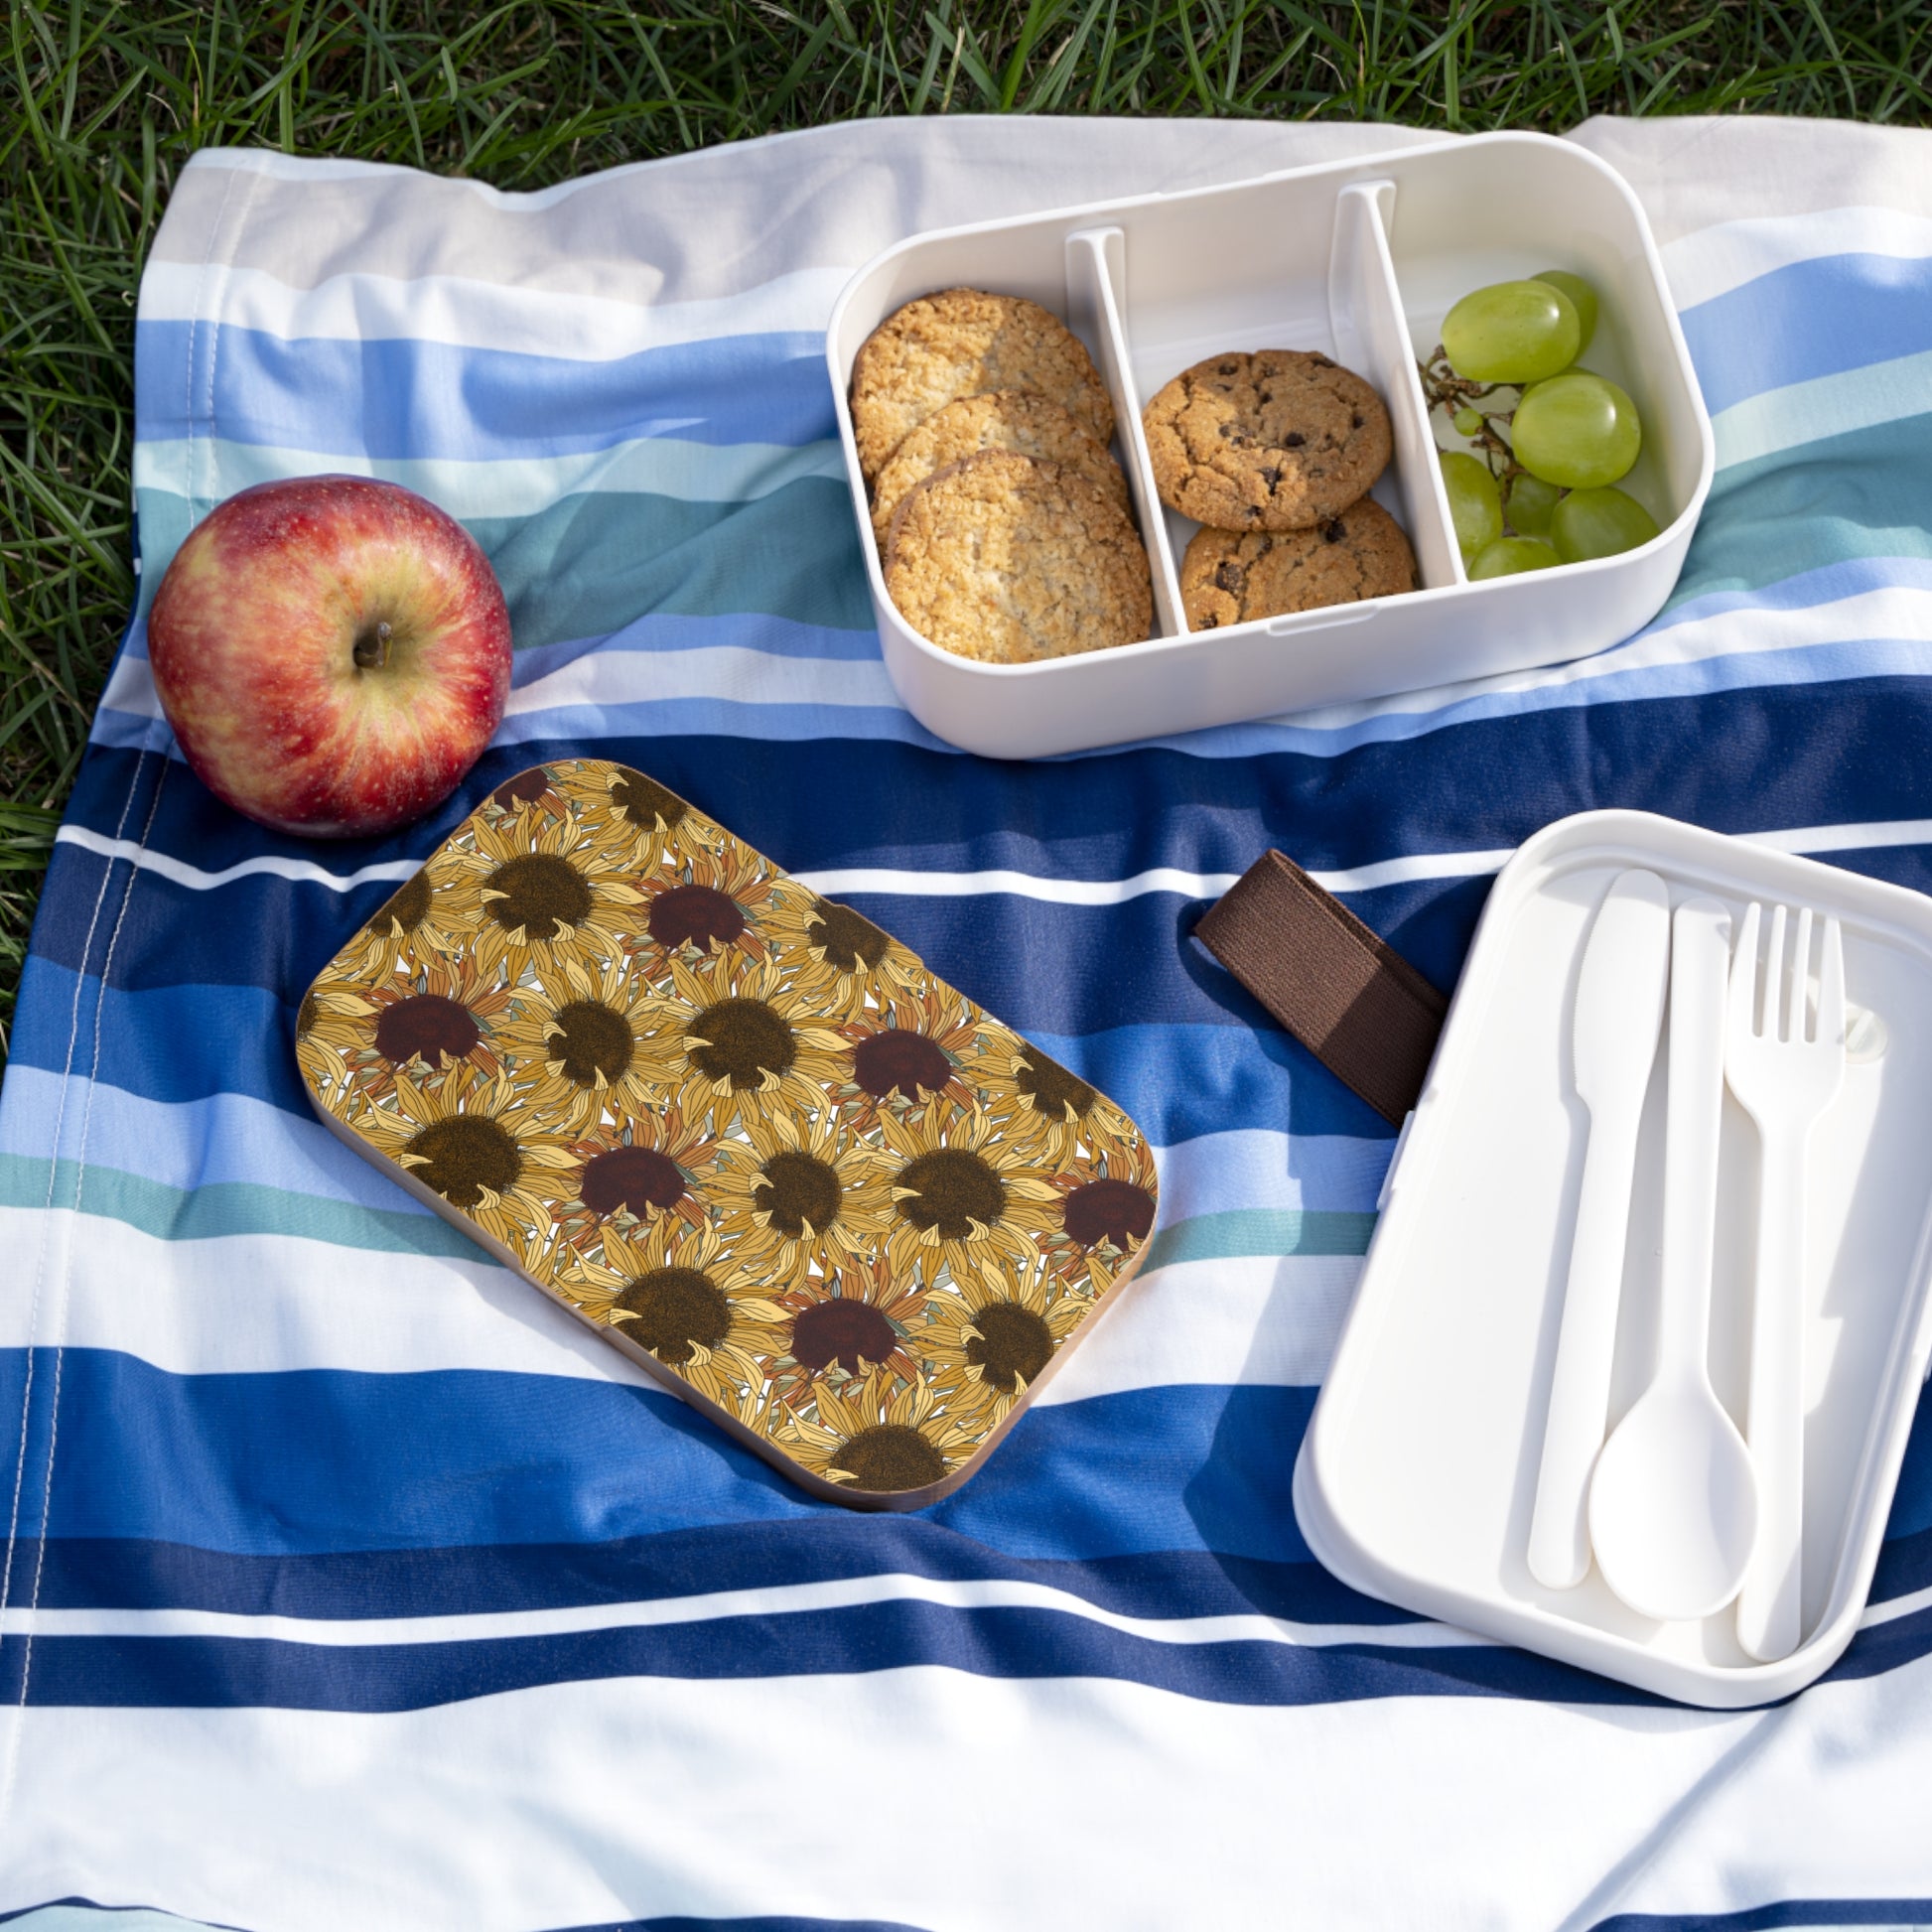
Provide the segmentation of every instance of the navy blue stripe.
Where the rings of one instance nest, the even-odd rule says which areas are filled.
[[[1833,1926],[1879,1927],[1895,1932],[1932,1923],[1932,1895],[1913,1898],[1812,1899],[1786,1900],[1720,1914],[1671,1914],[1621,1913],[1596,1922],[1589,1932],[1804,1932],[1808,1928]]]
[[[1680,318],[1708,407],[1714,414],[1756,394],[1821,376],[1875,364],[1932,348],[1932,259],[1852,253],[1790,263],[1683,312]]]
[[[800,446],[837,435],[822,335],[810,331],[735,336],[651,348],[607,360],[577,360],[412,340],[286,339],[228,324],[216,331],[188,322],[143,322],[136,330],[135,372],[144,442],[195,435],[329,455],[504,462],[601,450],[639,438],[666,437],[717,445],[756,443]]]

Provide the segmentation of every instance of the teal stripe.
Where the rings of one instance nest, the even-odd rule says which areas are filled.
[[[161,1240],[182,1241],[259,1234],[299,1237],[359,1250],[439,1256],[475,1262],[489,1259],[479,1246],[435,1214],[376,1209],[247,1182],[218,1182],[185,1190],[117,1169],[88,1164],[82,1176],[75,1162],[67,1158],[53,1164],[52,1190],[47,1160],[0,1154],[0,1207],[74,1207],[79,1184],[79,1211],[120,1221]]]
[[[1925,454],[1932,445],[1932,416],[1918,415],[1802,445],[1733,466],[1718,475],[1668,610],[1716,592],[1757,592],[1776,582],[1837,564],[1872,558],[1932,558],[1932,466]]]
[[[1359,1256],[1365,1254],[1377,1217],[1373,1212],[1329,1210],[1239,1209],[1191,1217],[1157,1233],[1143,1266],[1143,1272],[1183,1262],[1256,1257],[1303,1256]]]
[[[827,628],[868,631],[875,627],[851,492],[841,480],[806,477],[747,502],[699,502],[643,492],[595,492],[566,497],[532,516],[471,519],[466,525],[490,558],[509,605],[514,642],[519,649],[608,635],[646,613],[702,617],[744,614],[768,615]],[[187,499],[167,490],[143,489],[138,494],[143,557],[170,559],[191,527]],[[144,610],[162,566],[158,561],[143,574]]]

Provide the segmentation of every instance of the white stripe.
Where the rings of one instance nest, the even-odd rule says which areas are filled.
[[[398,339],[574,360],[605,361],[663,346],[764,333],[821,332],[852,269],[846,266],[804,268],[763,281],[730,297],[654,303],[573,289],[514,286],[464,277],[427,275],[408,279],[364,273],[339,274],[309,289],[294,288],[260,268],[235,267],[217,284],[195,263],[154,261],[142,276],[138,314],[141,323],[210,321],[288,339],[368,342]],[[646,264],[637,263],[633,277],[640,296],[651,277]]]
[[[1920,352],[1783,386],[1740,401],[1712,417],[1719,471],[1815,442],[1932,412],[1932,350]]]
[[[1932,1608],[1932,1587],[1928,1587],[1866,1607],[1860,1619],[1860,1628],[1871,1628]]]
[[[1714,299],[1779,269],[1804,261],[1858,254],[1913,259],[1932,257],[1932,220],[1894,208],[1868,206],[1843,207],[1804,214],[1750,217],[1708,226],[1664,245],[1660,250],[1676,306],[1683,311]]]
[[[716,445],[668,437],[642,437],[594,451],[548,456],[469,460],[373,458],[359,453],[316,452],[204,438],[155,440],[136,446],[134,487],[188,497],[191,467],[217,459],[224,494],[259,483],[329,473],[370,477],[411,488],[462,521],[531,516],[569,496],[599,493],[650,493],[703,502],[753,501],[806,478],[846,479],[839,444],[826,440],[798,446],[740,443]]]
[[[729,644],[672,651],[592,651],[511,692],[506,715],[526,717],[555,709],[698,698],[750,704],[794,704],[899,709],[883,661],[872,659],[804,658]]]
[[[67,1343],[133,1355],[171,1374],[245,1374],[317,1369],[395,1374],[442,1370],[489,1370],[657,1387],[647,1375],[544,1294],[478,1251],[475,1260],[345,1247],[292,1234],[241,1234],[168,1242],[110,1216],[0,1206],[0,1253],[18,1253],[51,1222],[69,1228],[75,1255]],[[1188,1385],[1309,1386],[1324,1371],[1360,1261],[1348,1256],[1261,1256],[1178,1263],[1136,1280],[1036,1400],[1044,1405],[1145,1388]],[[35,1346],[26,1298],[0,1297],[0,1348]]]
[[[1481,1637],[1432,1621],[1316,1625],[1250,1612],[1172,1618],[1137,1617],[1111,1611],[1071,1592],[1018,1580],[948,1581],[898,1574],[882,1575],[612,1604],[606,1603],[504,1612],[380,1618],[309,1618],[183,1609],[0,1609],[0,1633],[58,1637],[240,1638],[341,1648],[488,1641],[670,1626],[729,1618],[800,1615],[888,1602],[922,1602],[960,1611],[1009,1607],[1053,1611],[1151,1642],[1184,1645],[1248,1642],[1314,1648],[1357,1644],[1399,1649],[1492,1647]]]
[[[771,1914],[1007,1932],[1069,1924],[1141,1932],[1179,1926],[1483,1926],[1487,1932],[1573,1932],[1618,1909],[1719,1910],[1795,1897],[1917,1896],[1932,1890],[1923,1794],[1932,1780],[1932,1660],[1872,1680],[1830,1685],[1769,1713],[1584,1707],[1485,1697],[1406,1697],[1284,1708],[1210,1703],[1110,1679],[1004,1680],[936,1666],[738,1681],[637,1677],[549,1686],[384,1716],[265,1709],[26,1709],[26,1759],[0,1907],[66,1896],[156,1900],[196,1918],[295,1932],[434,1932]]]
[[[257,856],[218,870],[207,870],[145,848],[131,840],[108,837],[71,823],[59,827],[55,842],[72,845],[110,859],[127,861],[172,883],[196,890],[210,890],[247,877],[268,876],[323,886],[337,892],[348,892],[368,883],[404,882],[422,868],[419,860],[376,862],[345,875],[334,873],[315,863],[273,855]]]

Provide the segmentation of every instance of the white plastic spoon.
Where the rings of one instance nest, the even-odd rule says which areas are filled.
[[[1749,1562],[1758,1515],[1754,1470],[1745,1444],[1710,1385],[1708,1345],[1724,1063],[1729,916],[1721,902],[1699,897],[1679,905],[1673,919],[1663,1235],[1657,1359],[1652,1381],[1604,1446],[1595,1465],[1589,1498],[1589,1529],[1597,1564],[1613,1592],[1638,1613],[1661,1620],[1698,1619],[1718,1611],[1736,1594]]]

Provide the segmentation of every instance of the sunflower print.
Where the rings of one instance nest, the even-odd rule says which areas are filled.
[[[796,1284],[812,1273],[829,1274],[874,1252],[891,1227],[893,1204],[888,1184],[893,1168],[888,1158],[830,1110],[813,1121],[782,1111],[741,1113],[740,1135],[720,1149],[717,1181],[712,1191],[725,1237],[750,1268],[771,1281]]]
[[[504,995],[513,1015],[501,1031],[502,1043],[514,1054],[526,1106],[546,1126],[582,1135],[605,1119],[648,1109],[659,1090],[670,1042],[659,1036],[675,1015],[629,977],[621,962],[583,962],[560,952],[556,966],[539,983],[529,982]]]
[[[1040,1244],[1057,1229],[1059,1197],[1047,1174],[1031,1164],[1024,1148],[1004,1137],[994,1119],[978,1109],[929,1126],[887,1117],[883,1127],[884,1146],[895,1157],[891,1190],[895,1205],[895,1223],[886,1243],[897,1270],[908,1276],[917,1265],[929,1279],[942,1263],[956,1283],[1001,1260],[1023,1267],[1038,1265]]]
[[[747,1344],[747,1336],[767,1331],[781,1317],[778,1310],[735,1263],[709,1224],[696,1228],[671,1216],[626,1234],[607,1225],[601,1257],[575,1256],[553,1279],[554,1288],[595,1321],[616,1328],[712,1401],[747,1420],[762,1406],[766,1376],[759,1354]]]
[[[858,1491],[879,1494],[922,1488],[942,1480],[979,1448],[985,1433],[974,1421],[943,1410],[932,1384],[924,1380],[897,1385],[876,1378],[848,1383],[838,1391],[821,1384],[812,1416],[784,1410],[772,1444],[805,1470],[823,1480]]]
[[[720,1132],[741,1111],[768,1116],[786,1110],[810,1118],[826,1106],[825,1084],[837,1075],[843,1042],[789,987],[780,962],[771,957],[758,963],[728,958],[697,971],[671,958],[672,994],[683,1006],[670,1028],[679,1049],[674,1098],[687,1117],[712,1110]]]
[[[839,902],[813,896],[802,912],[798,988],[821,1012],[849,1023],[858,1022],[881,996],[917,996],[928,978],[914,955],[861,913]]]
[[[432,1080],[461,1065],[492,1078],[504,1071],[502,1027],[509,1005],[509,991],[493,978],[484,979],[470,957],[433,955],[421,960],[404,959],[358,1001],[358,1013],[328,1013],[312,1032],[315,1038],[328,1040],[340,1054],[344,1079],[372,1098],[392,1093],[397,1070],[408,1068],[416,1081]]]
[[[600,1329],[650,1355],[663,1376],[728,1418],[801,1483],[861,1503],[903,1499],[964,1474],[1093,1313],[1095,1302],[1143,1257],[1156,1220],[1156,1162],[1133,1122],[1093,1087],[990,1019],[863,915],[810,892],[644,773],[602,761],[558,759],[501,782],[312,985],[296,1017],[295,1059],[320,1109]]]
[[[621,957],[621,938],[642,898],[637,889],[612,869],[588,833],[573,818],[530,824],[528,816],[488,823],[474,815],[460,836],[467,842],[441,856],[447,881],[446,914],[483,970],[507,969],[510,979],[548,978],[564,959],[612,960]]]
[[[438,892],[426,867],[402,885],[366,923],[333,964],[336,975],[347,983],[369,985],[383,980],[406,960],[460,951],[463,939],[446,917],[447,897]]]
[[[710,1225],[709,1197],[717,1167],[718,1145],[702,1124],[688,1127],[674,1104],[661,1113],[641,1112],[606,1122],[566,1145],[570,1166],[542,1172],[532,1178],[531,1189],[548,1200],[559,1239],[574,1249],[596,1245],[607,1222],[623,1232],[658,1215],[675,1215],[696,1229]]]
[[[1088,1157],[1051,1175],[1051,1185],[1057,1201],[1056,1226],[1040,1244],[1051,1271],[1088,1293],[1103,1294],[1150,1236],[1157,1213],[1158,1175],[1150,1147],[1130,1120],[1109,1104],[1104,1117],[1097,1110],[1088,1123]]]
[[[951,1412],[976,1416],[983,1433],[1000,1423],[1028,1392],[1060,1347],[1090,1311],[1090,1305],[1050,1276],[1012,1266],[986,1269],[955,1284],[959,1292],[932,1298],[927,1324],[914,1343]]]
[[[631,963],[655,986],[668,985],[672,958],[694,967],[714,959],[735,956],[763,960],[775,941],[796,944],[803,936],[802,910],[808,896],[747,848],[734,847],[719,854],[701,848],[688,853],[667,853],[658,872],[642,880],[643,900],[637,932],[624,943]]]
[[[549,1206],[530,1184],[536,1173],[562,1167],[570,1158],[563,1145],[533,1129],[506,1075],[484,1081],[463,1067],[442,1081],[419,1084],[399,1069],[393,1079],[393,1105],[375,1105],[360,1095],[346,1122],[363,1138],[496,1240],[534,1265],[541,1254],[551,1225]]]
[[[869,1132],[885,1118],[907,1120],[976,1106],[975,1090],[967,1080],[968,1062],[981,1056],[989,1025],[981,1009],[928,974],[921,974],[916,987],[898,992],[881,990],[878,1006],[840,1030],[848,1054],[833,1093],[850,1119]]]
[[[884,1256],[867,1263],[853,1263],[829,1277],[812,1277],[770,1298],[778,1313],[755,1338],[777,1400],[795,1408],[810,1405],[819,1389],[879,1375],[900,1382],[918,1379],[922,1368],[909,1339],[915,1325],[923,1321],[930,1297],[914,1276],[897,1277]]]

